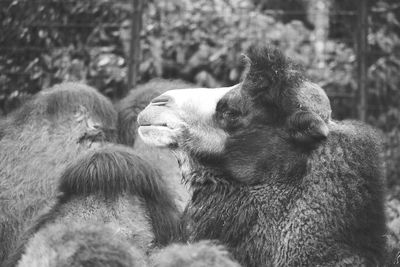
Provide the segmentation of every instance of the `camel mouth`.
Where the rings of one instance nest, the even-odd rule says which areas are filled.
[[[169,128],[173,129],[166,124],[168,123],[158,123],[154,124],[150,123],[145,123],[138,125],[141,127],[165,127]]]
[[[150,103],[138,116],[137,121],[139,126],[138,131],[139,135],[144,142],[150,145],[161,147],[167,147],[171,145],[176,143],[182,131],[183,125],[183,121],[178,117],[174,111],[169,108],[165,108],[164,106],[155,106]]]
[[[161,131],[164,132],[168,131],[172,131],[175,129],[171,127],[170,127],[166,124],[147,124],[145,125],[140,125],[138,129],[139,132],[157,131]]]
[[[179,126],[177,125],[166,123],[154,123],[146,122],[148,123],[143,123],[139,124],[139,126],[138,131],[141,127],[142,131],[144,130],[148,131],[150,130],[155,131],[159,130],[165,132],[171,131],[175,131],[179,129]]]

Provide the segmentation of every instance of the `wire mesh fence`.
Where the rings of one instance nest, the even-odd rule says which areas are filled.
[[[363,1],[301,1],[225,0],[201,1],[177,0],[171,1],[107,0],[0,0],[0,14],[2,25],[0,29],[0,99],[1,113],[6,114],[31,95],[60,81],[83,81],[97,88],[112,99],[120,99],[137,82],[142,83],[156,77],[184,79],[202,86],[211,87],[234,84],[240,81],[244,70],[243,55],[250,45],[259,43],[278,47],[286,54],[302,64],[307,75],[325,89],[331,100],[335,119],[360,118],[381,128],[391,136],[388,153],[400,157],[394,148],[398,147],[398,135],[395,131],[400,116],[398,109],[393,108],[398,100],[397,79],[396,68],[390,68],[398,59],[393,57],[393,45],[388,43],[390,15],[398,9],[395,3],[389,7]],[[136,9],[139,4],[143,4],[143,8]]]
[[[338,117],[357,117],[357,90],[362,80],[357,79],[356,63],[366,61],[356,56],[356,48],[360,46],[361,39],[350,33],[357,27],[358,10],[336,10],[331,13],[329,5],[297,10],[289,9],[273,9],[267,5],[230,1],[210,1],[208,6],[194,1],[149,2],[140,15],[133,10],[132,1],[72,1],[37,0],[23,1],[0,0],[4,20],[0,39],[1,91],[0,100],[5,114],[13,107],[13,99],[34,93],[57,82],[68,80],[84,81],[98,88],[108,96],[115,98],[123,95],[133,80],[142,82],[154,77],[181,78],[204,85],[212,86],[238,82],[243,69],[241,56],[251,43],[267,43],[277,46],[290,56],[303,63],[308,74],[324,86],[331,98],[334,106],[338,106]],[[131,22],[138,16],[143,16],[143,26],[140,32],[141,51],[133,57],[129,53],[133,44]],[[141,62],[133,70],[129,70],[132,61]],[[329,66],[332,61],[339,66]],[[340,62],[333,57],[342,57]],[[133,79],[137,71],[138,78]],[[362,57],[368,56],[365,52]]]

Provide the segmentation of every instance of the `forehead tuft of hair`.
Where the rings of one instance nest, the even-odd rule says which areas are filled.
[[[282,96],[286,94],[290,95],[293,88],[297,88],[304,80],[304,75],[302,70],[299,65],[298,65],[282,54],[282,52],[277,49],[268,47],[252,46],[251,45],[246,56],[247,64],[247,71],[243,82],[242,87],[256,102],[259,101],[270,103],[279,103]]]
[[[23,124],[28,121],[46,118],[52,121],[69,117],[71,117],[71,113],[76,113],[83,106],[94,118],[101,119],[104,125],[115,125],[117,115],[110,101],[95,89],[87,85],[73,82],[68,82],[53,86],[40,92],[14,113],[14,121],[18,124]]]
[[[178,209],[175,204],[173,196],[169,190],[166,183],[156,169],[134,152],[131,148],[119,145],[110,145],[91,152],[79,158],[74,162],[70,164],[62,174],[60,179],[59,190],[62,194],[59,199],[60,203],[64,203],[73,197],[86,196],[94,194],[103,196],[107,199],[112,200],[117,197],[126,194],[140,197],[145,203],[153,227],[155,238],[155,244],[164,245],[179,238],[179,223],[180,215]]]

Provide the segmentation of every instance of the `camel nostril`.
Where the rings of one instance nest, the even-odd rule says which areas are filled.
[[[172,101],[172,97],[171,97],[167,95],[162,95],[160,96],[159,96],[151,100],[151,103],[152,105],[163,106],[171,102]]]

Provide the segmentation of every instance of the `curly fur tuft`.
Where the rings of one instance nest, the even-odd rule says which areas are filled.
[[[255,45],[255,46],[250,47],[246,57],[248,65],[246,74],[242,86],[248,91],[250,96],[255,100],[255,103],[263,104],[267,103],[277,105],[283,111],[287,111],[287,103],[285,103],[285,97],[295,94],[295,92],[300,85],[305,79],[301,67],[283,55],[282,52],[276,49],[261,47]]]
[[[159,201],[163,199],[167,193],[163,187],[163,182],[155,169],[154,169],[145,161],[139,156],[134,153],[129,148],[121,146],[114,146],[99,149],[79,158],[64,171],[60,179],[59,191],[65,194],[62,199],[69,198],[73,196],[96,194],[102,194],[107,198],[112,198],[127,193],[145,198],[151,198],[155,201]]]
[[[143,199],[147,206],[154,230],[156,239],[156,243],[165,244],[178,237],[179,213],[173,199],[173,195],[169,192],[166,184],[157,171],[144,160],[129,148],[122,146],[109,146],[94,151],[78,159],[67,168],[61,175],[59,189],[63,194],[60,198],[60,202],[63,203],[76,196],[87,196],[93,194],[99,194],[103,196],[107,199],[111,199],[126,193],[132,195],[137,196]]]

